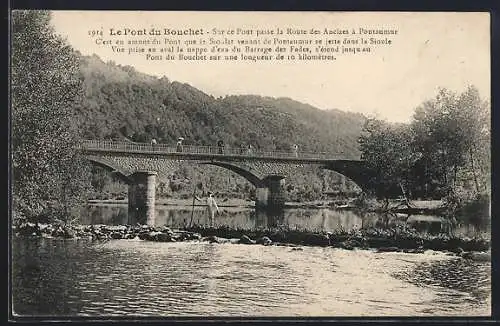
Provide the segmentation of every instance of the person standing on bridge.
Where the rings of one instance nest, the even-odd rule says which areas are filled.
[[[294,156],[297,157],[298,157],[298,145],[296,144],[294,144],[293,147]]]
[[[177,143],[176,148],[177,152],[182,152],[183,150],[183,143],[182,143],[184,139],[183,137],[179,137]]]
[[[224,144],[223,140],[219,140],[217,144],[218,146],[218,153],[220,154],[224,154]]]
[[[151,141],[151,145],[154,152],[155,150],[155,148],[157,144],[157,142],[155,138],[154,137]]]

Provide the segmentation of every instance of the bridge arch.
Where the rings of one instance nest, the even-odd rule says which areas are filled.
[[[200,164],[211,165],[218,166],[229,170],[236,173],[244,178],[257,188],[260,188],[265,186],[263,180],[253,173],[241,167],[227,162],[213,161],[207,161],[203,162],[200,162]]]
[[[87,158],[87,160],[96,166],[103,168],[115,176],[120,180],[129,185],[131,184],[131,180],[126,174],[114,167],[110,164],[108,163],[95,158]]]
[[[343,160],[337,160],[321,166],[324,169],[336,172],[348,178],[352,181],[363,191],[369,190],[370,186],[370,181],[373,175],[373,171],[367,168],[363,161]]]

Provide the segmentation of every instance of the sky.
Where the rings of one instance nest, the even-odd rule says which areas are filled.
[[[172,81],[187,83],[209,94],[216,96],[247,94],[277,97],[287,97],[324,109],[336,109],[360,113],[394,122],[409,122],[416,107],[423,102],[436,96],[439,87],[444,87],[460,93],[469,85],[475,85],[483,98],[490,98],[490,18],[488,13],[479,13],[341,12],[180,12],[110,11],[53,11],[52,23],[57,33],[64,37],[71,46],[85,55],[97,54],[104,61],[113,60],[116,64],[133,66],[136,70],[159,77],[166,76]],[[103,40],[109,40],[109,29],[149,29],[153,27],[161,29],[165,28],[244,29],[274,29],[278,28],[317,29],[387,28],[399,31],[392,38],[393,43],[389,46],[377,47],[368,55],[341,55],[335,61],[293,62],[234,62],[191,62],[149,61],[144,56],[113,53],[110,47],[96,44],[96,39],[89,36],[89,30],[104,30]]]

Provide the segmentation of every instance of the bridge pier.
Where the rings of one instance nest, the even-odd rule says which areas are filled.
[[[130,182],[128,190],[128,216],[129,224],[134,224],[138,223],[142,224],[153,225],[155,218],[155,199],[156,177],[157,173],[153,171],[138,171],[129,176]]]
[[[269,209],[273,210],[278,209],[283,209],[285,202],[285,188],[284,190],[285,181],[284,177],[280,176],[267,176],[263,181],[263,186],[256,189],[256,208],[261,209]]]

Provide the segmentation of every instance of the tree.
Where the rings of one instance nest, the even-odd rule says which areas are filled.
[[[369,188],[374,189],[377,196],[387,198],[398,191],[406,196],[405,189],[410,188],[411,180],[408,173],[416,160],[416,156],[412,149],[412,144],[413,138],[410,127],[404,124],[393,124],[377,119],[373,118],[367,120],[363,128],[363,132],[359,139],[361,154],[361,159],[365,161],[368,167],[375,172],[374,176],[370,181]]]
[[[50,207],[56,209],[62,217],[69,217],[71,210],[84,192],[87,184],[80,180],[87,177],[87,168],[82,162],[75,148],[79,141],[79,132],[77,124],[74,119],[74,108],[80,98],[81,82],[78,69],[78,60],[73,51],[61,38],[55,35],[50,23],[50,13],[46,11],[12,11],[11,100],[12,123],[11,136],[13,187],[13,208],[16,216],[35,217]]]
[[[478,90],[474,86],[469,86],[466,91],[461,94],[456,102],[462,116],[462,125],[463,131],[467,136],[465,142],[466,160],[468,165],[466,168],[472,172],[476,192],[488,191],[490,184],[490,155],[491,151],[490,134],[490,120],[489,103],[481,98]]]
[[[425,102],[416,109],[411,124],[391,124],[375,119],[369,119],[364,126],[363,133],[359,140],[362,157],[373,170],[377,172],[372,181],[372,186],[380,194],[388,191],[391,184],[398,183],[406,189],[403,193],[413,191],[423,197],[454,198],[458,190],[462,192],[474,190],[476,194],[487,192],[490,178],[490,139],[489,104],[480,98],[478,90],[471,86],[459,95],[445,89],[440,89],[436,97]],[[473,187],[468,186],[473,179]]]
[[[432,182],[432,179],[438,179],[441,186],[445,188],[448,193],[456,189],[460,174],[464,175],[470,172],[474,181],[476,192],[481,190],[479,172],[483,166],[482,176],[487,174],[489,179],[489,173],[484,173],[488,168],[490,146],[489,145],[489,120],[488,103],[480,99],[479,92],[473,87],[469,87],[466,91],[459,95],[445,89],[441,89],[435,99],[427,101],[417,108],[411,125],[415,136],[415,150],[421,153],[421,165],[425,166],[426,182]],[[471,179],[466,176],[461,179]]]

